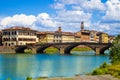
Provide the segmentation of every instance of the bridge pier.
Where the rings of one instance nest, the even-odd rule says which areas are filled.
[[[32,48],[32,53],[35,54],[37,53],[36,48]]]
[[[60,54],[65,54],[64,49],[62,46],[59,51],[60,51]]]
[[[100,49],[101,48],[97,47],[95,49],[95,54],[98,55],[100,54]]]

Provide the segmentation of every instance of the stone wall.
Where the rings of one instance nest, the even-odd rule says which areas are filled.
[[[7,46],[0,46],[0,53],[15,53],[15,47],[9,46],[11,47]]]

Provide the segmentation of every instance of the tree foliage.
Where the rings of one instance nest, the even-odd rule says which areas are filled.
[[[32,50],[30,49],[26,49],[25,48],[24,53],[32,53]]]
[[[120,60],[120,33],[113,41],[112,46],[110,50],[110,59],[112,60],[112,64],[113,63]]]

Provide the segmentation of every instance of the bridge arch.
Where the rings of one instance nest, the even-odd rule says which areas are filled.
[[[80,45],[82,45],[86,46],[90,48],[94,51],[95,51],[95,48],[87,44],[73,44],[65,48],[64,52],[66,53],[64,54],[71,54],[71,50],[76,47]]]
[[[25,45],[26,46],[20,46],[15,49],[15,52],[18,53],[24,53],[24,50],[27,49],[31,49],[31,50],[33,49],[29,47]]]
[[[54,45],[50,45],[52,44],[48,45],[45,45],[38,48],[37,48],[36,52],[39,53],[45,53],[45,49],[50,48],[48,47],[53,47],[59,50],[59,48]]]
[[[104,52],[111,47],[111,44],[108,44],[108,45],[102,48],[101,47],[100,53],[102,54],[106,53]]]

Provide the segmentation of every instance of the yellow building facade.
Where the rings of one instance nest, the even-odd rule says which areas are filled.
[[[103,33],[102,36],[102,43],[108,43],[109,37],[108,39],[108,34],[107,33]]]

